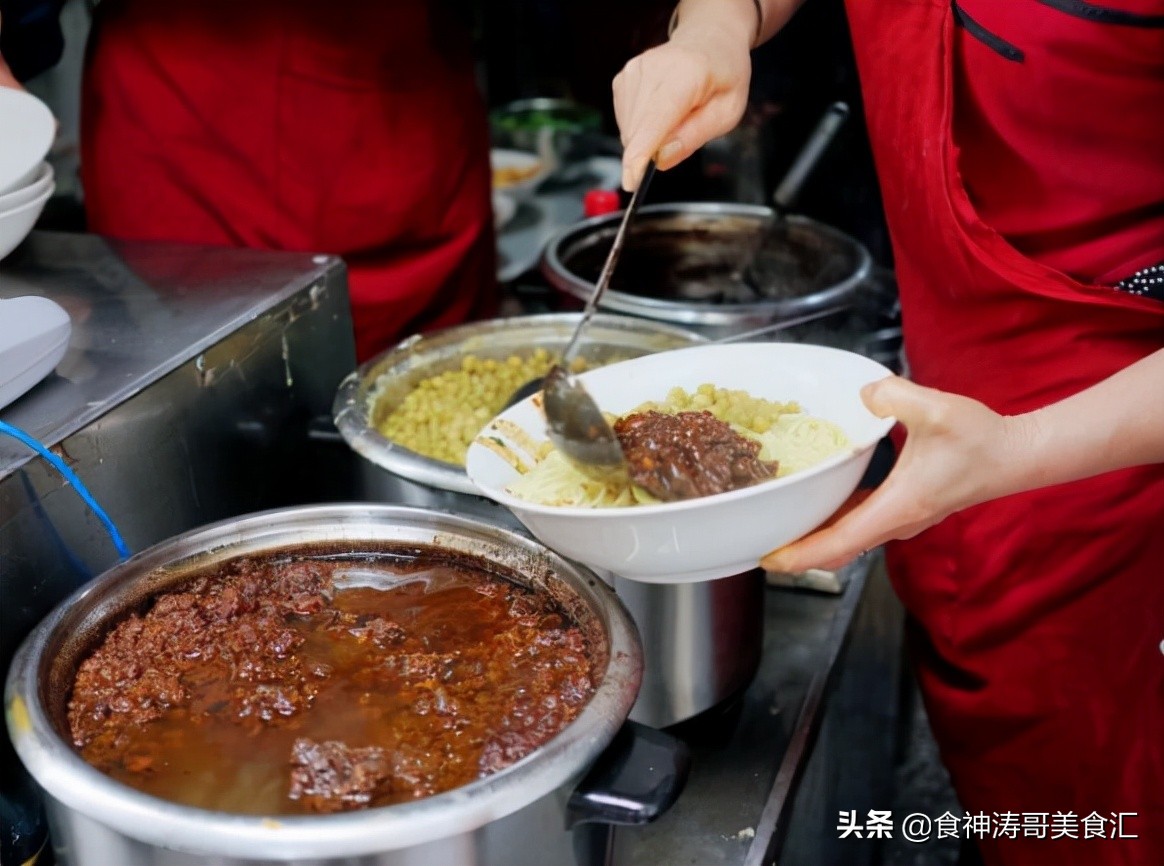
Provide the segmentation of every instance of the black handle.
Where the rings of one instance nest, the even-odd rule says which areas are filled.
[[[627,721],[609,746],[570,796],[567,808],[567,829],[586,822],[623,825],[642,825],[652,822],[673,805],[684,787],[690,767],[690,751],[685,743],[671,735],[635,722]]]

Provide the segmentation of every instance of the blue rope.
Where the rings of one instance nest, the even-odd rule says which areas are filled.
[[[51,464],[76,491],[83,500],[103,523],[122,560],[132,557],[132,553],[113,521],[98,503],[78,476],[59,458],[26,432],[4,421],[0,421],[0,432],[9,435],[26,445]]]

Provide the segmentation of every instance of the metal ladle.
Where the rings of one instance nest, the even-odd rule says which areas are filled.
[[[732,283],[744,296],[735,300],[754,300],[767,294],[765,284],[766,280],[757,267],[761,252],[771,245],[779,246],[780,232],[786,228],[786,218],[798,199],[805,184],[850,114],[849,105],[838,100],[828,106],[773,194],[772,201],[772,217],[745,248],[732,276]]]
[[[581,338],[610,282],[613,271],[625,242],[629,223],[643,197],[656,169],[655,161],[651,159],[626,208],[594,290],[584,307],[580,321],[557,363],[550,369],[542,383],[543,407],[547,422],[548,437],[555,447],[583,473],[599,481],[613,481],[627,476],[627,464],[618,438],[593,399],[569,369],[581,346]]]

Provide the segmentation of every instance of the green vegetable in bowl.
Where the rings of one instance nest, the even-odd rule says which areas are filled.
[[[599,131],[602,124],[601,114],[593,108],[564,101],[549,99],[520,100],[494,110],[490,116],[492,127],[498,131],[512,133],[531,133],[543,129],[567,132]]]
[[[533,110],[528,112],[502,115],[494,120],[496,126],[507,131],[533,131],[546,127],[557,130],[570,131],[582,131],[593,126],[577,118],[563,116],[544,110]]]

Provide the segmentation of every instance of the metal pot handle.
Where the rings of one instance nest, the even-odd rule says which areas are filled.
[[[642,825],[652,822],[673,805],[684,787],[690,767],[690,750],[684,742],[665,732],[628,720],[569,798],[566,813],[567,830],[584,823],[622,825]]]

